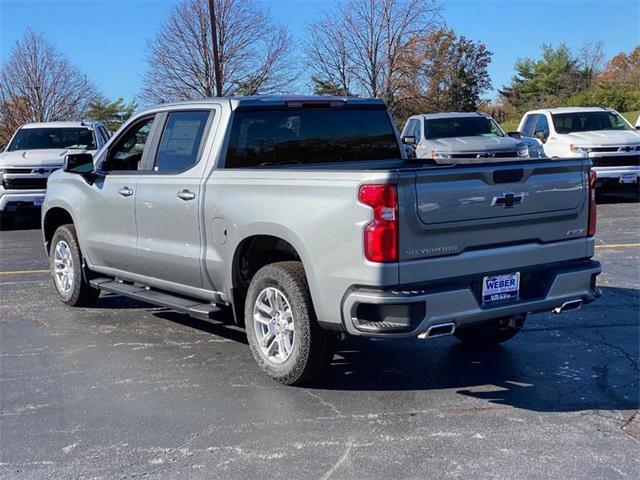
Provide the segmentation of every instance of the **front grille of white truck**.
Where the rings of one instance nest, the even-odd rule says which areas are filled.
[[[4,188],[8,190],[41,190],[46,189],[47,183],[47,178],[30,178],[27,177],[23,178],[4,178]]]
[[[609,156],[605,157],[591,158],[594,167],[607,167],[630,166],[640,166],[640,155],[627,155],[625,156],[621,155],[619,156]]]

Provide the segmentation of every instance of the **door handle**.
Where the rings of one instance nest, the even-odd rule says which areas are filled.
[[[190,191],[186,189],[183,190],[177,193],[177,197],[181,199],[186,201],[195,199],[196,196],[195,193]]]
[[[118,190],[118,192],[121,196],[126,197],[133,195],[134,191],[128,187],[126,186]]]

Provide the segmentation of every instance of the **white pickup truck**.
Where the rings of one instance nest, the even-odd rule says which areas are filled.
[[[106,143],[110,136],[103,124],[98,122],[77,121],[73,122],[60,122],[32,123],[23,125],[14,134],[5,151],[0,153],[0,213],[3,224],[12,223],[15,215],[22,211],[40,208],[44,199],[48,177],[53,171],[62,167],[65,156],[70,153],[94,153]]]
[[[513,138],[505,133],[489,114],[475,112],[448,112],[414,115],[408,119],[402,132],[402,142],[411,147],[415,156],[420,159],[429,159],[438,164],[449,164],[462,162],[483,162],[487,159],[539,157],[538,150],[538,143],[535,139],[531,139],[527,142],[519,138]],[[534,151],[532,156],[529,147]]]
[[[589,157],[597,174],[597,187],[628,187],[637,189],[640,172],[640,133],[615,110],[597,107],[571,107],[535,110],[527,112],[521,120],[518,129],[523,137],[534,137],[542,142],[545,154],[551,158],[570,158]]]

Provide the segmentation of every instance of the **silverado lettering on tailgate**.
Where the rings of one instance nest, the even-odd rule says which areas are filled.
[[[457,252],[459,247],[456,245],[450,245],[452,246],[447,246],[428,248],[421,248],[415,249],[405,250],[405,254],[409,256],[414,256],[421,255],[419,256],[432,255],[432,256],[439,255],[448,254],[452,253]]]

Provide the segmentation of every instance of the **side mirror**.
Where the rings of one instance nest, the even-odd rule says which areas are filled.
[[[522,136],[521,132],[516,131],[512,131],[507,133],[508,136],[513,138],[520,139],[522,138]]]
[[[94,169],[93,160],[93,156],[88,153],[78,153],[76,154],[69,154],[65,156],[63,166],[63,171],[71,173],[80,174],[87,174],[92,173]]]
[[[409,135],[408,136],[404,136],[401,138],[402,142],[403,143],[407,145],[415,145],[417,144],[417,140],[415,136]]]
[[[547,139],[547,133],[543,131],[538,131],[534,133],[534,137],[544,143]]]

